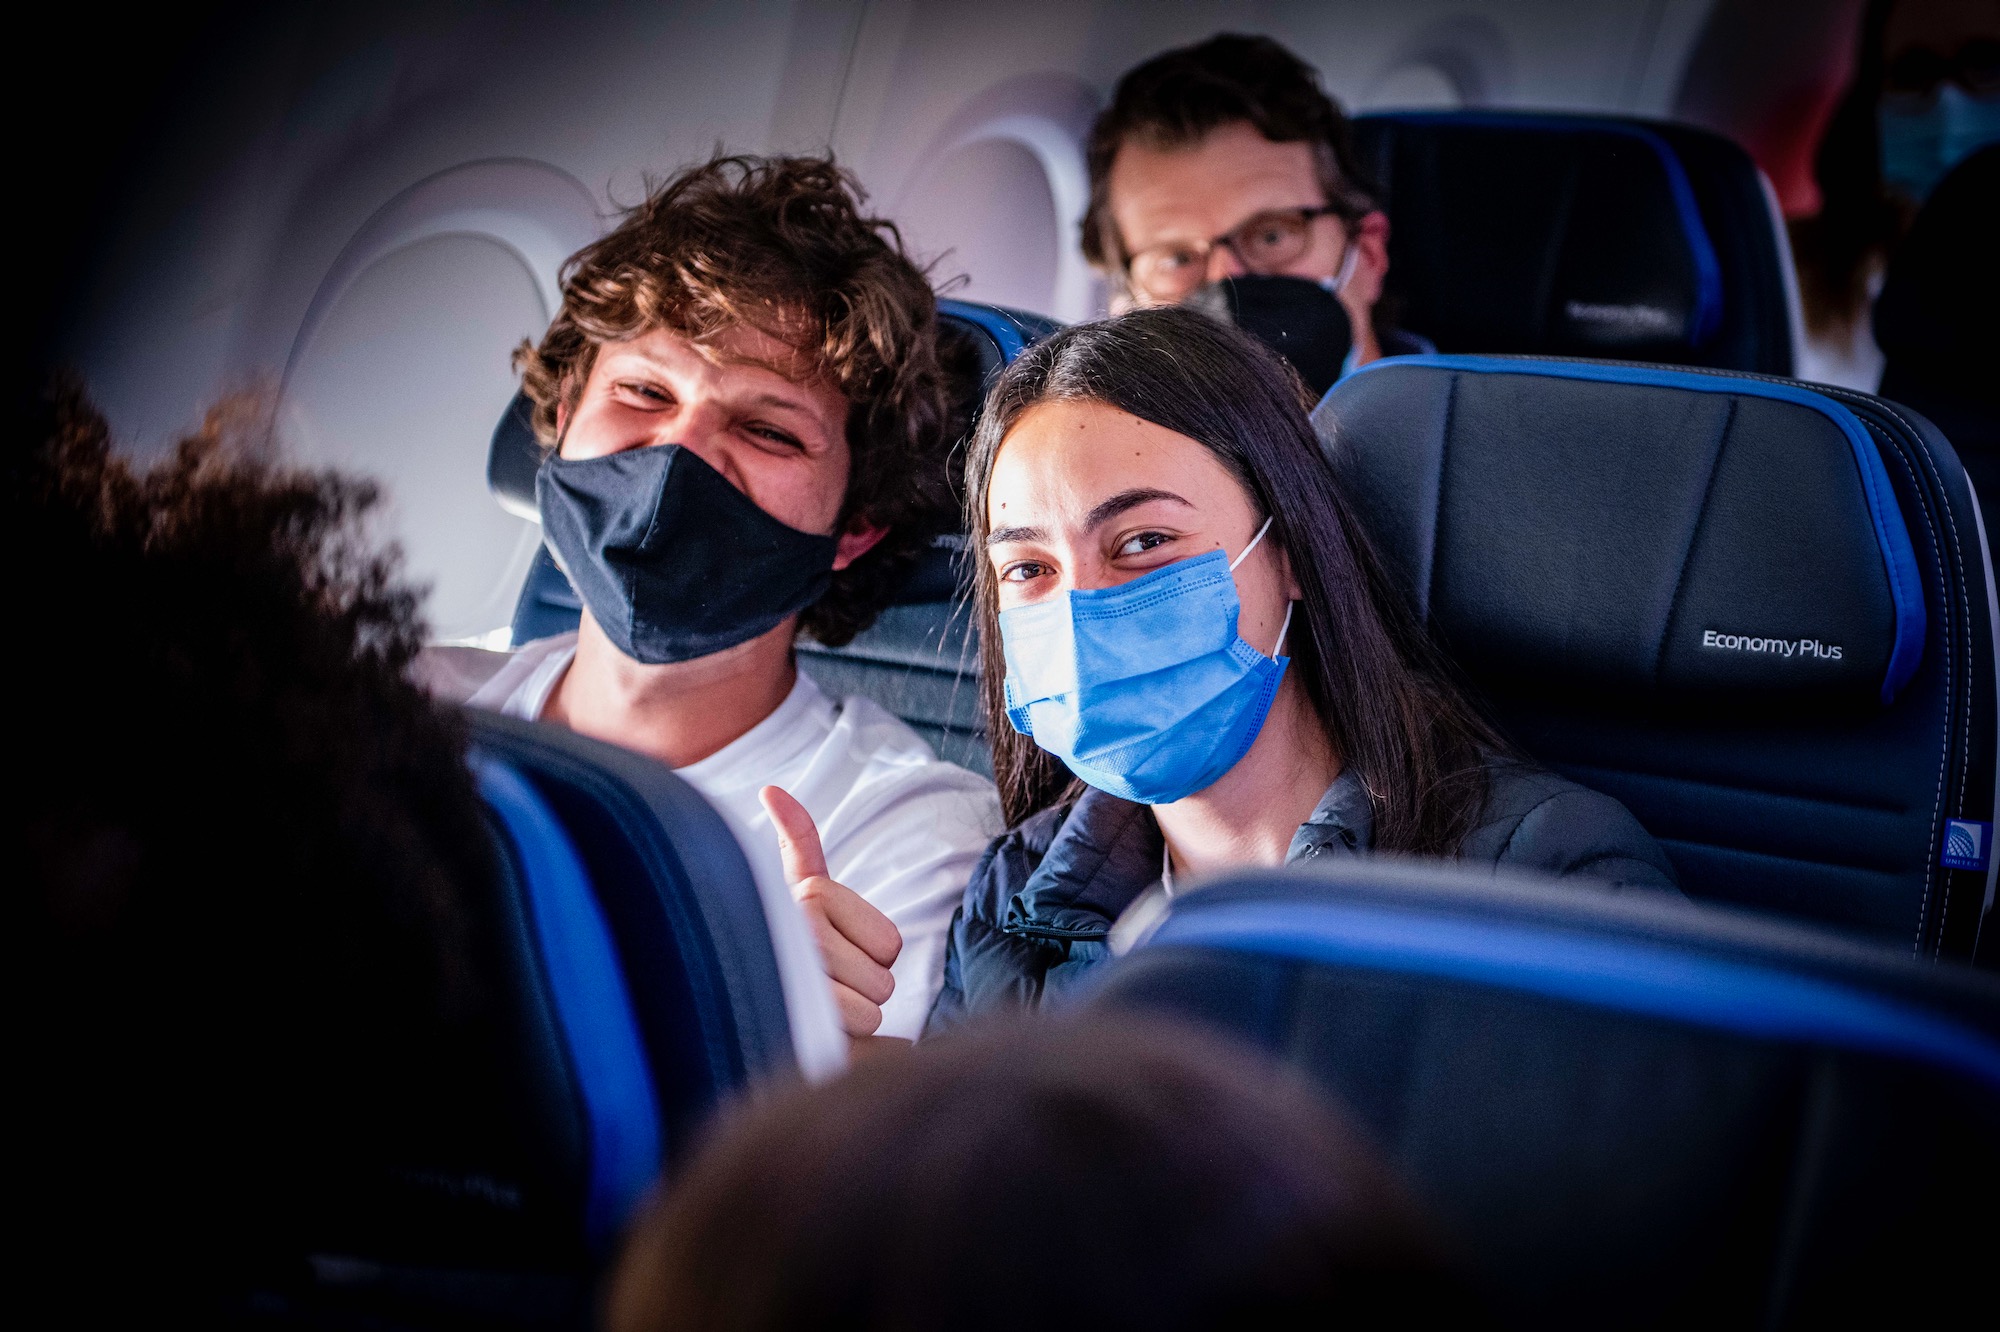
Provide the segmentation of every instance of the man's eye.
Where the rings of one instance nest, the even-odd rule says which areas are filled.
[[[1175,539],[1171,534],[1153,531],[1134,534],[1121,543],[1114,553],[1118,556],[1138,555],[1147,552]]]
[[[671,403],[672,399],[670,394],[660,387],[642,382],[627,381],[618,383],[617,387],[621,392],[639,399],[647,405],[665,405]]]
[[[1012,582],[1027,582],[1046,575],[1051,572],[1045,564],[1034,561],[1015,561],[1003,567],[999,575],[1001,581]]]
[[[790,450],[803,451],[804,447],[801,441],[790,433],[776,427],[759,424],[753,424],[746,428],[760,438]]]

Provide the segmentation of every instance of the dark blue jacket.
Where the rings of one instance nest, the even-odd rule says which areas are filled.
[[[1164,844],[1151,809],[1091,789],[1075,801],[1039,813],[993,842],[975,869],[951,929],[942,988],[927,1025],[933,1032],[985,1011],[1033,1006],[1109,957],[1109,929],[1126,907],[1161,880]],[[1620,802],[1544,770],[1498,761],[1488,769],[1488,792],[1481,822],[1460,847],[1461,861],[1651,891],[1679,892],[1672,867],[1654,840]],[[1343,771],[1293,838],[1286,863],[1368,853],[1372,847],[1372,811],[1358,777]]]

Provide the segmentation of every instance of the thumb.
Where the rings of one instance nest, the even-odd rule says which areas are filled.
[[[814,819],[803,805],[783,789],[775,786],[764,786],[759,792],[759,799],[771,820],[778,839],[783,870],[788,884],[796,884],[806,879],[827,875],[827,866]]]

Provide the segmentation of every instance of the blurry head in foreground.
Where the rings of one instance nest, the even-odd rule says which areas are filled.
[[[404,679],[421,637],[415,598],[363,544],[354,524],[374,498],[365,484],[260,463],[224,413],[148,473],[114,455],[104,421],[73,392],[15,419],[5,444],[4,524],[20,579],[12,608],[32,650],[19,653],[9,755],[18,778],[7,829],[22,861],[7,881],[8,969],[30,1002],[16,1009],[12,1099],[35,1148],[13,1202],[34,1233],[26,1269],[58,1291],[70,1318],[91,1322],[105,1301],[152,1310],[215,1299],[287,1242],[296,1206],[403,1125],[422,1118],[476,1007],[468,960],[467,896],[487,870],[485,836],[457,725]]]
[[[1196,1029],[1126,1016],[1114,1024],[1074,1021],[999,1027],[919,1045],[911,1054],[864,1064],[836,1083],[794,1090],[751,1106],[723,1128],[670,1195],[638,1226],[616,1275],[608,1306],[613,1332],[683,1329],[1188,1328],[1216,1326],[1386,1326],[1472,1312],[1395,1183],[1339,1115],[1294,1076]]]

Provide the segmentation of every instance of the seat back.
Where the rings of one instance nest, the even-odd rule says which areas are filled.
[[[1749,156],[1727,139],[1692,127],[1612,117],[1478,111],[1368,115],[1353,122],[1359,160],[1378,185],[1391,224],[1389,292],[1402,303],[1401,321],[1445,351],[1610,356],[1790,375],[1800,319],[1787,242],[1767,186]]]
[[[342,1180],[316,1224],[298,1277],[261,1295],[314,1325],[573,1327],[587,1325],[594,1289],[632,1211],[657,1178],[687,1159],[701,1123],[725,1099],[796,1066],[781,975],[752,872],[723,820],[667,769],[633,754],[560,730],[468,710],[474,745],[471,760],[494,840],[496,876],[472,924],[496,970],[480,978],[488,1038],[464,1054],[453,1118],[439,1129],[416,1128],[395,1159]]]
[[[568,731],[477,710],[466,710],[479,754],[518,773],[570,840],[625,977],[667,1141],[663,1157],[673,1160],[691,1128],[721,1099],[763,1076],[796,1066],[779,969],[755,879],[729,826],[702,798],[664,766],[637,754]]]
[[[834,649],[802,638],[797,645],[799,664],[833,697],[858,693],[871,698],[922,734],[945,760],[990,776],[991,765],[979,695],[977,642],[965,590],[969,569],[959,536],[940,537],[930,561],[873,624],[848,644]],[[1022,351],[1061,327],[1053,320],[1010,309],[946,300],[939,303],[941,325],[970,345],[974,357],[961,367],[956,417],[969,431],[976,422],[979,403],[1000,371]]]
[[[1823,921],[1927,955],[1972,955],[1993,895],[1996,725],[1993,578],[1964,474],[1949,446],[1928,424],[1870,396],[1753,377],[1601,363],[1423,356],[1379,363],[1335,387],[1313,419],[1375,543],[1417,610],[1515,741],[1541,761],[1624,802],[1666,848],[1688,893]]]
[[[942,759],[990,777],[991,765],[979,695],[977,640],[968,599],[957,596],[955,583],[951,596],[887,607],[871,627],[844,646],[834,649],[801,637],[796,646],[798,663],[832,699],[857,694],[869,697],[921,734]]]
[[[924,734],[944,759],[984,773],[991,771],[978,699],[976,645],[970,637],[970,617],[960,595],[962,567],[959,537],[941,537],[874,625],[838,649],[803,639],[797,644],[800,666],[834,697],[858,693],[871,698]],[[1053,320],[1015,310],[945,299],[938,304],[942,336],[951,341],[946,363],[957,377],[955,418],[969,424],[993,379],[1020,351],[1059,328]],[[534,480],[544,454],[532,431],[528,399],[518,394],[495,428],[489,452],[488,486],[509,512],[538,521]],[[582,610],[579,598],[544,546],[537,552],[517,602],[511,634],[516,645],[576,628]]]
[[[2000,1166],[2000,982],[1966,967],[1922,965],[1818,931],[1661,897],[1650,901],[1564,884],[1500,880],[1455,867],[1373,860],[1232,875],[1176,896],[1143,942],[1105,968],[1088,1005],[1166,1011],[1216,1025],[1307,1071],[1356,1114],[1507,1312],[1524,1326],[1843,1326],[1878,1314],[1921,1325],[1985,1292],[1992,1201]]]

